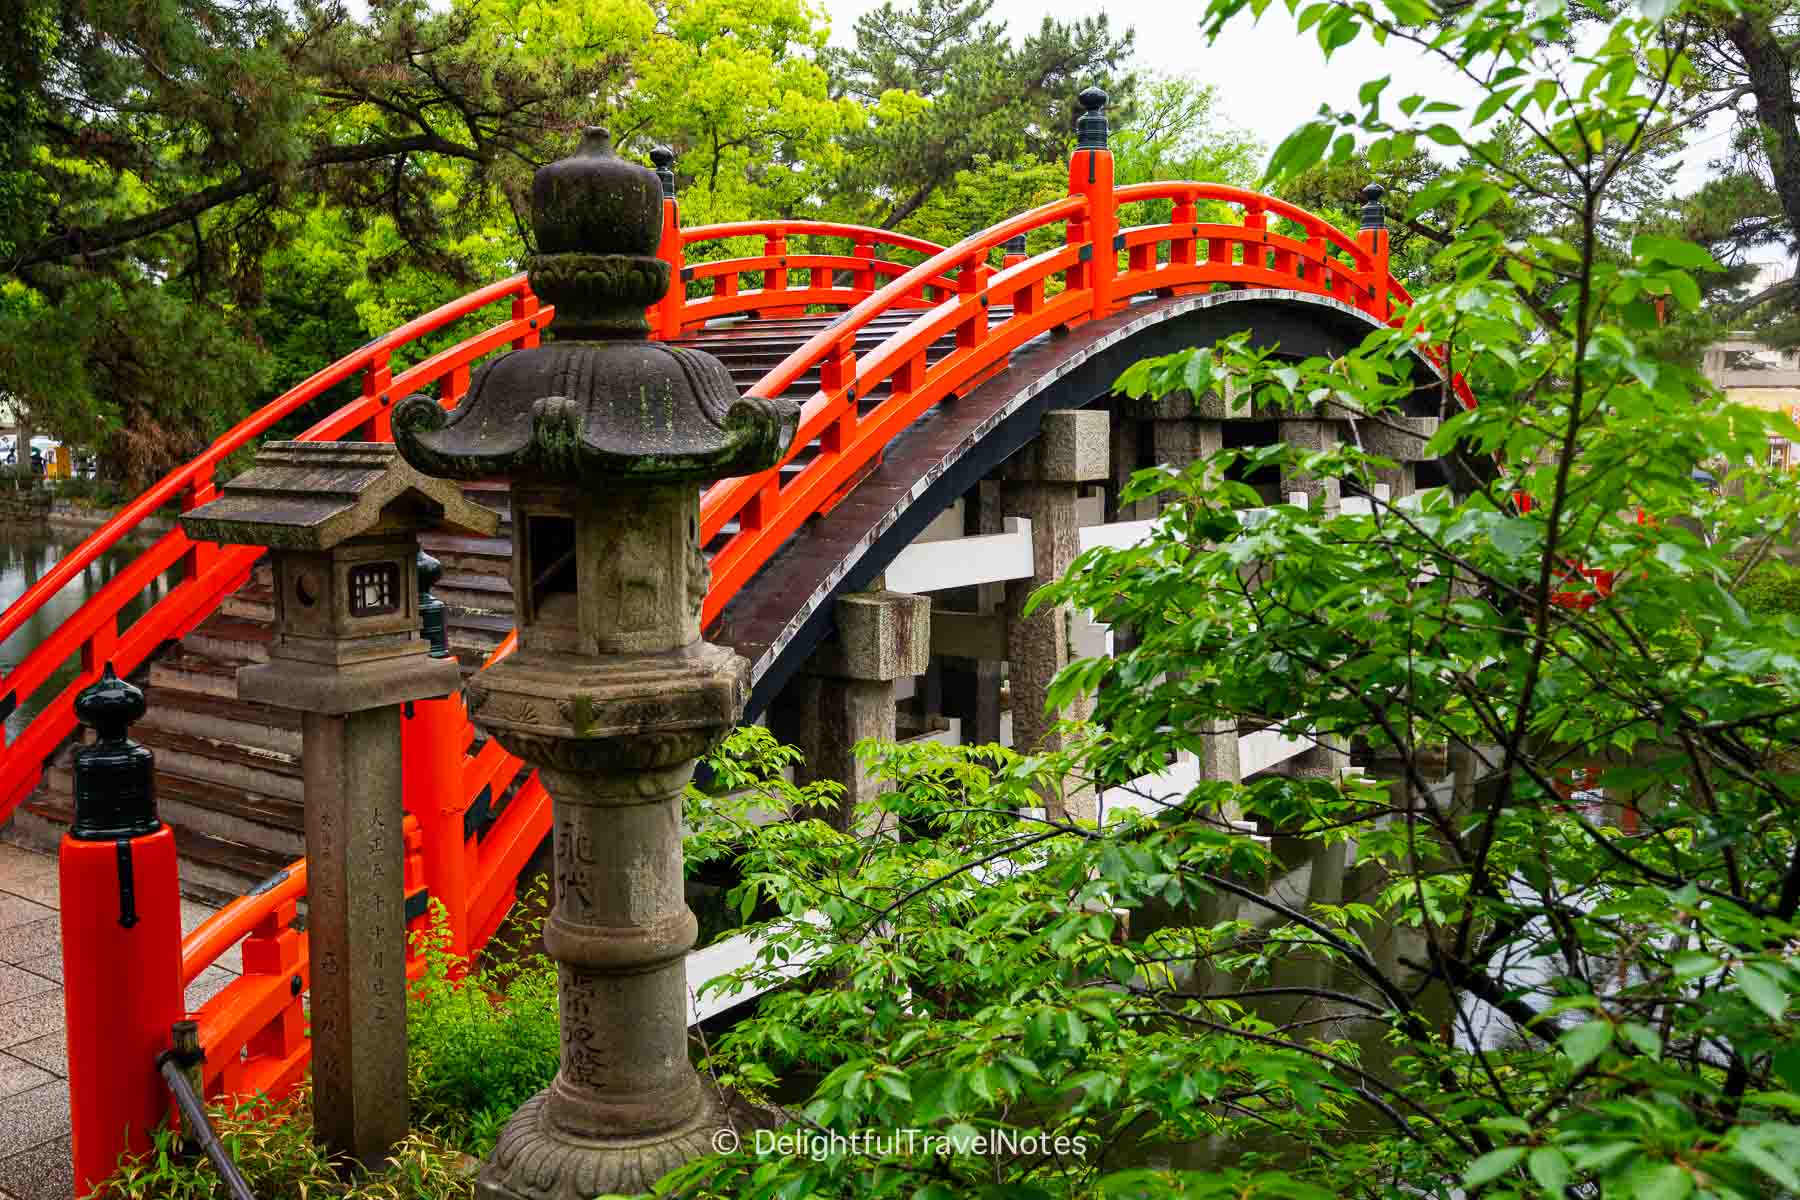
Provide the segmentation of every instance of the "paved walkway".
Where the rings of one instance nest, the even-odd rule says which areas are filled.
[[[0,1200],[70,1200],[73,1192],[69,1145],[69,1108],[56,859],[51,856],[0,842]],[[188,991],[187,1004],[192,1011],[229,982],[240,966],[236,948],[225,959],[203,972]],[[214,910],[196,901],[182,900],[183,930],[191,930]]]

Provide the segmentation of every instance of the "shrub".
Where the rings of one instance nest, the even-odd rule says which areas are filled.
[[[553,964],[540,953],[514,957],[502,967],[465,974],[466,964],[448,952],[446,937],[435,924],[423,947],[428,967],[408,1007],[409,1083],[414,1124],[448,1143],[477,1156],[485,1155],[513,1110],[552,1081],[559,1064],[557,978]]]
[[[1772,559],[1756,566],[1739,585],[1735,593],[1739,601],[1748,611],[1760,615],[1800,614],[1800,571],[1779,560]]]

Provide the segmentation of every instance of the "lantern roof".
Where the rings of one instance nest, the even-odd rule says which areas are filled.
[[[194,540],[270,546],[277,549],[323,551],[356,537],[429,528],[488,538],[498,533],[500,514],[467,499],[455,483],[423,475],[406,462],[393,444],[364,442],[271,442],[261,448],[251,468],[222,486],[217,498],[181,516],[182,528]]]
[[[431,396],[408,396],[393,409],[394,436],[406,461],[436,476],[601,488],[673,485],[752,473],[775,465],[797,431],[799,409],[792,401],[739,395],[726,367],[705,351],[649,340],[645,308],[661,300],[670,286],[670,263],[656,256],[664,200],[662,183],[651,169],[618,158],[605,129],[588,129],[575,155],[540,168],[533,179],[533,219],[539,253],[527,265],[531,287],[556,313],[546,344],[514,351],[478,369],[457,408],[448,414]]]

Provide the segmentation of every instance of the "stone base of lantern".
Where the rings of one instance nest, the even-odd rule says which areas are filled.
[[[599,1139],[580,1137],[558,1129],[547,1115],[548,1088],[522,1104],[503,1131],[477,1179],[476,1200],[587,1200],[606,1195],[634,1195],[650,1191],[656,1180],[698,1157],[734,1150],[752,1139],[755,1129],[776,1127],[784,1119],[778,1111],[753,1105],[728,1090],[708,1086],[697,1114],[674,1129],[640,1137]]]

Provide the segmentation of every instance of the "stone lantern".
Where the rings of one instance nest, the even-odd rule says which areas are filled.
[[[499,514],[466,500],[454,484],[424,477],[401,461],[392,445],[354,442],[287,442],[265,445],[251,469],[224,485],[218,498],[182,516],[183,531],[196,540],[268,546],[274,578],[275,632],[267,663],[242,667],[236,680],[239,698],[300,711],[308,877],[315,1130],[326,1148],[374,1166],[407,1131],[401,704],[450,694],[461,685],[457,661],[436,657],[420,634],[417,530],[436,527],[477,536],[494,536]]]
[[[606,131],[589,129],[575,155],[538,170],[532,188],[538,255],[528,264],[532,288],[557,309],[552,342],[503,356],[476,374],[463,401],[449,414],[428,397],[408,397],[394,409],[395,439],[405,459],[425,473],[465,480],[508,480],[512,486],[514,587],[520,650],[472,679],[464,694],[474,723],[537,769],[554,803],[555,900],[544,929],[545,950],[558,963],[562,1049],[560,1070],[549,1088],[523,1105],[503,1132],[477,1183],[482,1200],[586,1200],[601,1193],[637,1193],[676,1166],[712,1151],[719,1130],[758,1122],[767,1116],[702,1082],[687,1056],[685,958],[698,930],[683,895],[680,798],[697,758],[715,746],[741,715],[748,665],[730,650],[700,640],[700,615],[709,573],[698,540],[699,488],[707,481],[771,468],[793,437],[799,412],[791,402],[738,396],[725,367],[708,354],[649,341],[645,313],[669,288],[669,265],[657,257],[663,194],[656,173],[615,157]]]

